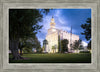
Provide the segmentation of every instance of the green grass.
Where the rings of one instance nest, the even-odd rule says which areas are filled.
[[[9,63],[91,63],[91,54],[89,53],[70,53],[68,54],[23,54],[23,56],[21,57],[27,58],[29,59],[23,60],[9,60]],[[10,54],[10,59],[12,57]]]

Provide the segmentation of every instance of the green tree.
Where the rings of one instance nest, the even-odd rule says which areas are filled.
[[[58,35],[58,52],[61,53],[60,41],[60,35]]]
[[[68,45],[69,41],[66,39],[62,40],[61,41],[61,52],[63,53],[67,51],[68,53]]]
[[[44,51],[45,47],[44,49],[44,44],[42,47],[42,51]]]
[[[35,43],[35,47],[33,47],[37,49],[35,50],[40,53],[42,48],[41,47],[40,42],[36,37]]]
[[[91,40],[88,44],[87,48],[90,50],[91,50]]]
[[[79,51],[80,50],[84,49],[83,45],[80,45],[79,47]]]
[[[81,26],[84,30],[84,32],[80,34],[85,35],[86,40],[89,41],[88,46],[88,47],[86,48],[91,49],[91,45],[90,47],[91,43],[91,18],[87,18],[86,23],[81,25]]]
[[[28,51],[26,52],[28,53],[32,53],[32,47],[33,49],[32,44],[31,42],[26,42],[25,45],[24,50]]]
[[[22,40],[20,40],[20,42],[19,42],[20,55],[22,55],[22,50],[23,50],[23,48],[25,48],[24,50],[27,50],[27,53],[29,52],[29,53],[32,53],[32,49],[35,48],[37,51],[39,48],[41,48],[40,42],[38,40],[37,37],[35,36],[35,38],[30,37],[30,38],[27,39],[22,39]],[[27,49],[26,48],[27,48]],[[29,50],[28,50],[29,49]],[[31,50],[31,51],[30,51]]]
[[[54,47],[56,46],[52,46],[53,54],[56,48]]]
[[[82,42],[82,40],[81,39],[77,40],[79,41],[79,47],[80,51],[82,49],[84,49]]]
[[[85,31],[80,34],[85,35],[85,38],[88,40],[92,39],[91,38],[91,18],[87,18],[86,23],[81,25],[81,26],[84,30]]]
[[[41,26],[37,23],[42,21],[43,13],[48,13],[49,10],[44,9],[46,10],[44,10],[40,9],[42,10],[34,9],[9,9],[9,46],[11,47],[9,47],[12,53],[13,57],[13,59],[18,60],[19,59],[23,59],[18,52],[19,43],[20,39],[33,37],[34,38],[37,33],[38,32],[39,32],[42,27],[43,26]]]
[[[74,50],[77,50],[82,48],[83,47],[82,44],[82,40],[78,39],[80,40],[75,40],[75,41],[72,46]]]
[[[42,48],[38,48],[38,53],[42,53],[43,49]]]
[[[22,51],[26,44],[25,43],[26,39],[21,39],[20,38],[18,47],[20,50],[20,55],[24,55],[22,53]]]
[[[76,39],[73,45],[73,49],[75,50],[78,50],[79,48],[79,41],[77,40]]]

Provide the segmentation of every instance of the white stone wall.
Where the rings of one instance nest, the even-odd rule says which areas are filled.
[[[61,31],[61,35],[60,33],[61,37],[61,39],[67,39],[69,41],[68,48],[69,48],[68,50],[70,53],[71,49],[70,51],[71,48],[70,45],[72,42],[72,44],[76,41],[74,40],[79,40],[79,36],[74,34],[73,33],[71,37],[71,33],[69,33],[65,31]],[[70,41],[71,39],[71,43]]]
[[[55,52],[58,52],[58,35],[59,33],[60,37],[61,40],[66,39],[69,41],[68,48],[69,48],[68,51],[71,51],[70,48],[71,50],[70,46],[71,42],[70,41],[71,35],[70,37],[71,34],[65,31],[56,29],[48,29],[48,33],[46,37],[46,39],[48,42],[48,51],[49,53],[53,53],[52,46],[55,46],[56,44],[57,50],[56,48]],[[71,40],[73,44],[75,40],[79,40],[79,36],[74,34],[72,34],[72,40]]]
[[[52,46],[56,46],[56,48],[59,48],[57,47],[58,45],[58,36],[57,32],[53,32],[49,34],[47,34],[46,39],[48,42],[48,48],[49,52],[48,50],[49,53],[53,53]],[[58,52],[58,50],[59,49],[55,49],[55,52]]]

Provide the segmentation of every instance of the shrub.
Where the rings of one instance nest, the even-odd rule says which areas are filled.
[[[90,53],[90,51],[80,51],[80,53]]]

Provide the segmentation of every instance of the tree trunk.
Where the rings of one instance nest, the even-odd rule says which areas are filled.
[[[16,40],[11,40],[10,43],[11,47],[10,45],[11,49],[11,50],[13,57],[13,59],[16,60],[23,59],[20,55],[18,51],[18,41]]]

